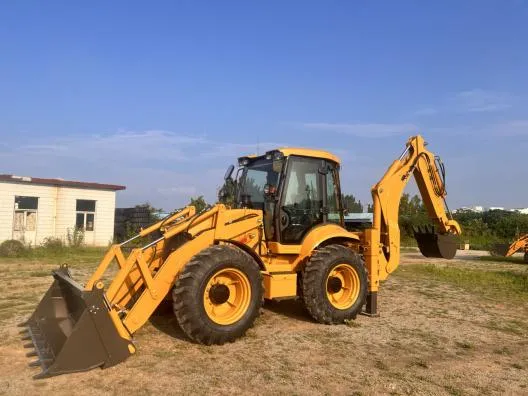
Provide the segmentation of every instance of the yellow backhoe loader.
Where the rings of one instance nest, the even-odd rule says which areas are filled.
[[[509,245],[507,244],[496,244],[490,252],[492,255],[496,255],[505,257],[509,257],[521,250],[522,250],[524,254],[523,259],[524,263],[528,263],[528,234],[524,234],[516,240]]]
[[[450,259],[455,256],[460,226],[451,217],[445,203],[444,170],[441,161],[425,148],[426,144],[420,135],[409,139],[402,155],[392,163],[383,177],[372,189],[374,214],[372,227],[360,232],[348,232],[343,226],[343,208],[339,177],[340,160],[335,156],[323,151],[288,148],[273,150],[259,156],[239,157],[237,176],[233,179],[234,165],[228,168],[225,179],[236,185],[236,199],[231,208],[219,203],[199,213],[190,205],[140,232],[136,237],[110,248],[86,284],[82,286],[72,279],[66,265],[53,272],[54,282],[28,320],[22,324],[29,348],[35,348],[27,355],[38,357],[33,364],[42,368],[36,379],[99,367],[106,368],[121,362],[137,350],[132,337],[148,320],[161,302],[170,296],[179,326],[192,341],[209,345],[230,342],[242,336],[255,320],[265,299],[300,298],[315,321],[335,325],[355,318],[357,314],[377,315],[377,293],[381,282],[398,267],[400,257],[399,202],[404,188],[413,174],[434,227],[417,229],[415,235],[424,256]],[[126,255],[123,250],[131,241],[155,235],[154,239]],[[118,271],[107,286],[101,279],[111,263],[117,264]]]

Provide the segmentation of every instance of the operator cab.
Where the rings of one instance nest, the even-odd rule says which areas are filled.
[[[226,186],[229,180],[234,186],[234,206],[238,208],[258,209],[263,211],[264,227],[267,240],[288,244],[300,244],[307,232],[317,225],[330,222],[343,226],[343,211],[339,181],[339,159],[329,153],[315,150],[286,148],[270,151],[261,156],[248,156],[239,158],[239,168],[234,181],[231,177],[233,170],[230,166],[226,175]]]

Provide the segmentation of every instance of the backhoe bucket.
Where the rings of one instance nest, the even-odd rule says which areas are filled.
[[[451,234],[442,234],[436,233],[433,226],[425,226],[414,227],[414,235],[421,253],[426,257],[431,258],[439,258],[450,259],[454,258],[457,250],[457,238]]]
[[[500,243],[495,243],[490,251],[491,254],[495,256],[506,256],[507,253],[510,247],[510,245],[508,244]]]
[[[42,367],[42,372],[33,378],[43,378],[67,373],[84,371],[97,367],[105,368],[116,364],[124,360],[135,350],[131,341],[120,335],[111,317],[102,287],[87,291],[72,279],[66,266],[62,266],[57,270],[51,272],[55,280],[40,302],[35,311],[27,321],[19,326],[26,328],[21,331],[24,340],[32,341],[24,347],[35,349],[26,356],[35,356],[38,360],[29,365]]]

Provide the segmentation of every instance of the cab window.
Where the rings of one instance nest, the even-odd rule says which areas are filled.
[[[307,232],[316,225],[322,223],[323,219],[322,207],[323,203],[322,174],[318,171],[322,165],[322,160],[299,157],[291,157],[288,166],[288,177],[286,181],[283,197],[283,201],[281,205],[279,218],[281,233],[281,239],[283,243],[299,243]]]

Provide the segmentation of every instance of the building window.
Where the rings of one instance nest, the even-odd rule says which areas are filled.
[[[78,199],[76,202],[76,228],[81,229],[85,231],[94,231],[95,208],[96,202],[95,200],[84,200]]]
[[[13,231],[35,231],[36,229],[38,205],[38,197],[19,196],[15,196],[14,216],[14,220]]]

